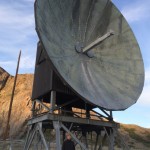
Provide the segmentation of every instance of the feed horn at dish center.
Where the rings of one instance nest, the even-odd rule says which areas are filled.
[[[27,138],[24,149],[27,150],[31,147],[35,135],[39,134],[40,140],[46,150],[50,149],[51,145],[55,143],[55,148],[53,149],[61,150],[62,141],[64,140],[64,133],[69,132],[77,146],[83,149],[95,150],[100,149],[107,145],[109,150],[113,150],[116,143],[114,142],[116,138],[121,137],[117,130],[120,125],[113,121],[112,111],[124,110],[136,103],[142,91],[144,82],[144,66],[139,46],[133,33],[129,25],[123,16],[113,3],[109,0],[35,0],[35,17],[36,29],[39,39],[37,47],[37,52],[34,79],[32,95],[33,104],[32,108],[33,116],[28,122],[28,131]],[[46,138],[44,137],[43,128],[51,130],[55,128],[55,140],[46,141]],[[90,145],[88,141],[90,136],[95,141]],[[122,139],[122,148],[129,149]],[[93,108],[97,108],[100,110],[98,114]]]

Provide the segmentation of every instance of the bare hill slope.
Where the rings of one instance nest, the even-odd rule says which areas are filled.
[[[4,69],[0,67],[0,90],[4,87],[6,83],[9,76],[10,76],[9,73],[7,73]]]
[[[22,74],[18,75],[17,83],[15,93],[12,111],[11,120],[11,135],[15,137],[19,137],[23,135],[26,130],[26,126],[27,120],[30,117],[31,113],[31,102],[30,98],[32,89],[33,78],[33,74]],[[143,128],[135,125],[121,125],[120,132],[124,137],[125,140],[129,145],[132,149],[146,150],[150,150],[150,129]],[[4,69],[0,68],[0,136],[1,138],[3,131],[4,133],[4,128],[6,124],[8,108],[9,108],[9,104],[14,80],[14,77],[8,74]]]
[[[24,132],[26,127],[24,126],[26,122],[26,121],[30,116],[30,108],[31,110],[30,103],[30,98],[32,86],[33,79],[33,75],[29,74],[26,74],[22,75],[18,75],[18,76],[15,93],[14,97],[14,101],[13,103],[11,119],[10,123],[11,127],[11,135],[16,136],[18,133],[21,134],[23,130]],[[0,74],[0,81],[4,81],[0,83],[0,87],[4,87],[0,90],[0,136],[2,136],[3,131],[4,133],[4,128],[6,124],[7,117],[7,113],[9,108],[10,99],[12,91],[12,89],[14,81],[14,77],[9,75],[2,69],[0,67],[0,70],[2,70],[2,77]],[[7,79],[7,82],[5,82],[6,81]]]

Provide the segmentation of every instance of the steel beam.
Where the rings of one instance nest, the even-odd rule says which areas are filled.
[[[25,150],[27,146],[26,146],[28,142],[30,134],[30,133],[32,126],[31,124],[29,127],[28,125],[28,129],[26,138],[24,146],[24,150]]]
[[[73,134],[72,134],[68,128],[61,123],[61,127],[67,132],[68,132],[71,136],[83,149],[84,150],[88,150],[84,144],[80,142],[78,138]]]
[[[47,120],[48,121],[58,121],[63,122],[76,123],[81,124],[94,125],[104,127],[111,127],[118,128],[119,126],[120,125],[114,122],[103,121],[99,120],[95,120],[84,118],[78,118],[69,116],[65,116],[58,114],[60,115],[56,114],[52,114],[48,113],[40,116],[35,117],[37,118],[33,118],[28,121],[28,125],[34,124],[35,123]]]
[[[48,146],[45,138],[42,130],[42,122],[41,122],[39,123],[38,124],[38,129],[42,140],[45,147],[45,150],[48,150]]]
[[[37,123],[35,126],[34,124],[34,128],[32,124],[28,130],[27,136],[24,148],[24,150],[29,150],[30,147],[36,132],[39,131],[44,147],[45,145],[45,150],[48,150],[48,146],[43,133],[42,128],[42,122]]]
[[[50,108],[43,104],[40,100],[36,99],[35,101],[38,103],[44,108],[48,111],[50,111]]]
[[[35,128],[31,127],[31,131],[29,131],[29,135],[26,136],[28,136],[27,139],[28,139],[24,148],[24,150],[29,150],[30,147],[33,140],[34,136],[36,132],[36,126],[33,127]]]

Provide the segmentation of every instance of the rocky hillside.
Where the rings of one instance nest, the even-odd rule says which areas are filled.
[[[29,74],[26,74],[22,75],[18,75],[18,77],[16,87],[13,104],[12,111],[11,119],[10,123],[11,129],[11,135],[15,136],[16,135],[21,135],[22,131],[25,131],[26,126],[23,126],[26,124],[26,120],[30,117],[31,111],[30,113],[31,107],[30,103],[31,105],[30,98],[31,92],[33,79],[33,75]],[[4,131],[5,125],[6,127],[7,114],[9,107],[10,100],[14,81],[14,77],[9,75],[6,71],[1,68],[0,69],[0,88],[1,86],[0,93],[0,137],[1,137]]]
[[[6,83],[9,76],[10,76],[9,73],[7,73],[4,69],[0,68],[0,92],[2,90]]]
[[[11,135],[15,137],[19,137],[23,135],[26,128],[27,119],[30,117],[31,113],[31,102],[30,98],[32,89],[33,78],[33,74],[21,74],[19,75],[18,76],[17,83],[15,93],[12,111],[11,120],[10,122],[11,126],[11,132],[10,130]],[[132,149],[146,150],[150,150],[150,129],[143,128],[135,125],[121,125],[120,132],[123,136],[124,139]],[[14,77],[10,75],[4,69],[0,68],[0,137],[1,137],[4,131],[5,125],[6,127],[7,114],[9,106],[10,98],[11,96],[14,79]]]
[[[133,125],[129,125],[121,124],[120,133],[121,133],[123,138],[132,150],[150,150],[150,129],[139,127],[141,126]]]

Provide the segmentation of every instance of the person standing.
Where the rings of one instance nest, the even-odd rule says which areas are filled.
[[[62,150],[75,150],[75,146],[73,140],[72,142],[71,137],[69,133],[66,133],[66,140],[64,142],[62,146]]]

